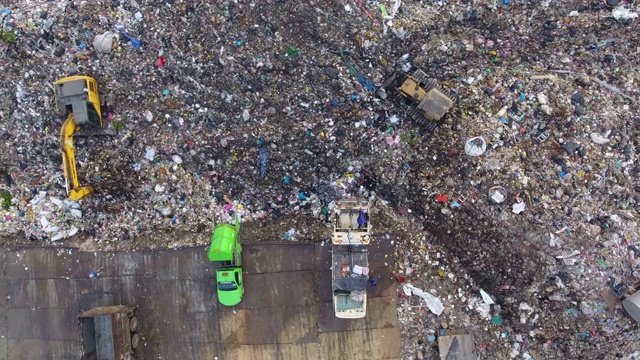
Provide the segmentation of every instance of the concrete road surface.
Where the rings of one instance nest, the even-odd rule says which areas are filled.
[[[330,247],[318,244],[269,244],[244,246],[245,299],[235,308],[224,307],[217,302],[214,280],[214,266],[207,261],[205,248],[145,252],[99,253],[80,252],[74,249],[48,248],[22,248],[6,249],[0,252],[0,360],[79,359],[77,315],[95,306],[121,304],[138,306],[139,332],[143,339],[135,354],[136,360],[155,359],[208,359],[231,360],[256,359],[351,360],[400,359],[401,345],[396,312],[396,285],[390,275],[392,247],[388,238],[380,237],[370,247],[370,268],[379,285],[368,290],[369,297],[367,318],[355,320],[335,319],[331,305]],[[99,279],[90,279],[88,273],[101,268]]]

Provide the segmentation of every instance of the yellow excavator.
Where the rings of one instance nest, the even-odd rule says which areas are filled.
[[[80,186],[78,180],[73,139],[74,136],[115,135],[115,132],[107,130],[103,121],[101,103],[96,80],[88,76],[69,76],[61,79],[53,83],[56,107],[58,114],[66,117],[61,129],[60,137],[66,190],[68,198],[72,200],[79,200],[93,192],[93,188],[89,186]]]

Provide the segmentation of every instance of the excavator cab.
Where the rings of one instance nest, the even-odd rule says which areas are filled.
[[[97,83],[94,79],[88,76],[72,76],[60,79],[53,84],[55,98],[56,110],[60,116],[67,116],[62,126],[60,138],[66,189],[69,199],[78,200],[92,193],[94,189],[90,186],[79,186],[73,141],[73,136],[115,135],[115,133],[105,130],[102,116],[101,103]]]
[[[103,123],[101,113],[100,99],[99,97],[97,83],[93,78],[86,76],[72,76],[58,80],[54,84],[56,107],[59,115],[66,116],[73,112],[75,124],[81,129],[84,127],[103,128]]]

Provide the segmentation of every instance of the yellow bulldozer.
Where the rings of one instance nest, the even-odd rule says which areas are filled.
[[[393,73],[378,90],[378,96],[384,99],[388,96],[387,92],[393,94],[393,99],[396,104],[404,113],[405,117],[416,122],[424,127],[427,131],[432,132],[436,130],[446,112],[450,110],[458,100],[457,94],[448,91],[439,86],[436,80],[428,77],[425,73],[414,65],[407,65],[406,69],[400,68]]]
[[[61,79],[53,83],[57,114],[66,118],[61,128],[60,137],[66,190],[68,198],[72,200],[79,200],[93,192],[93,188],[89,186],[80,186],[77,174],[73,136],[80,136],[115,135],[115,132],[105,128],[102,115],[102,108],[96,80],[88,76],[69,76]]]

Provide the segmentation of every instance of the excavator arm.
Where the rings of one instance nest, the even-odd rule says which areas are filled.
[[[72,200],[79,200],[93,192],[93,188],[90,186],[79,186],[77,174],[73,136],[78,129],[78,127],[75,122],[73,113],[70,113],[61,128],[61,140],[62,156],[65,180],[65,184],[68,197]]]

